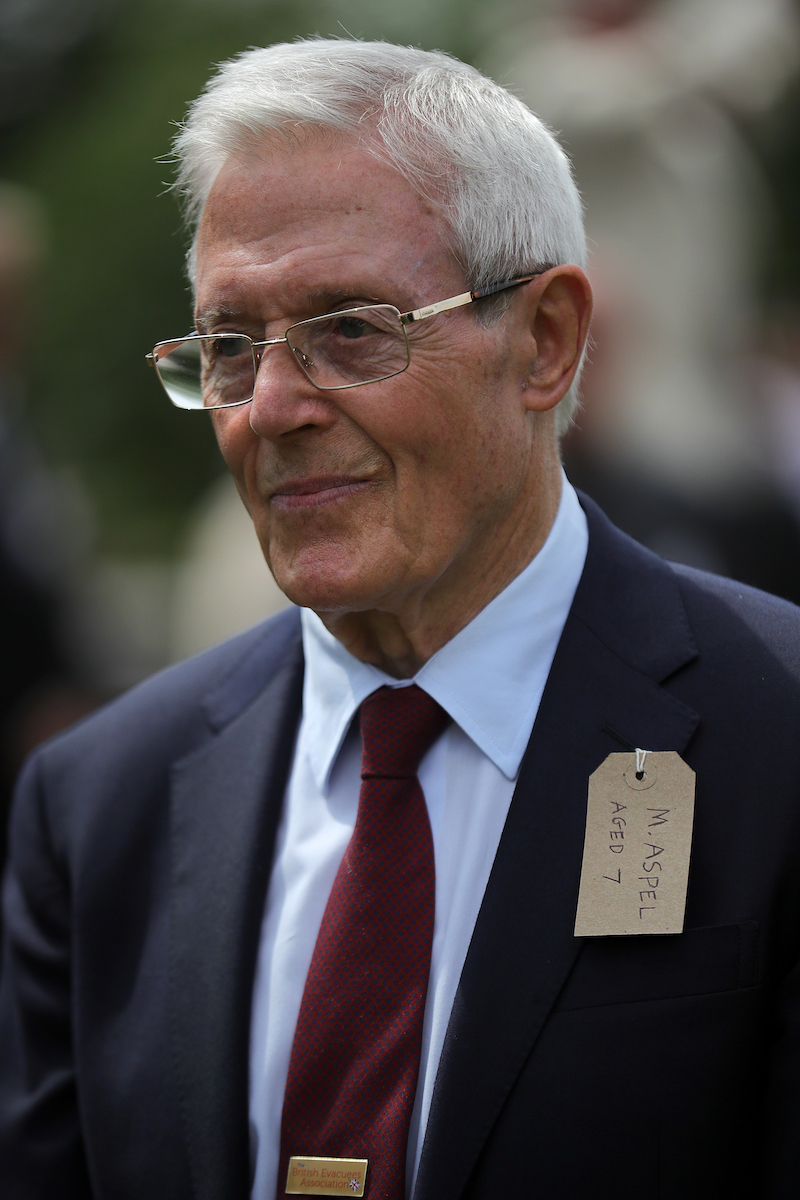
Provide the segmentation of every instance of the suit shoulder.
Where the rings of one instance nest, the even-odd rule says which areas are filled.
[[[590,533],[586,564],[571,611],[619,658],[659,683],[672,679],[672,686],[699,687],[707,700],[717,704],[756,687],[769,691],[777,707],[791,692],[793,699],[800,695],[800,610],[795,605],[730,579],[664,560],[616,529],[589,498],[582,496]]]
[[[289,663],[300,666],[302,660],[299,609],[291,608],[223,643],[156,674],[96,711],[72,728],[48,742],[34,754],[48,763],[56,760],[61,764],[90,756],[98,767],[105,756],[134,757],[145,749],[150,757],[158,757],[158,748],[163,745],[171,754],[190,749],[199,737],[220,728],[250,704],[277,672]]]
[[[713,644],[728,648],[735,642],[741,653],[762,654],[778,659],[783,667],[800,679],[800,608],[790,602],[734,580],[675,563],[669,563],[678,583],[692,629],[699,643],[706,646]]]
[[[10,825],[12,861],[19,867],[31,859],[31,849],[45,845],[58,862],[96,863],[96,846],[102,846],[106,864],[122,862],[128,846],[157,846],[163,841],[172,769],[205,746],[239,716],[244,716],[283,672],[287,684],[277,689],[284,698],[296,697],[303,678],[299,610],[293,609],[192,659],[168,669],[137,686],[77,725],[35,750],[20,773]],[[275,716],[283,724],[292,714],[284,707]],[[100,878],[95,868],[87,869],[90,876]]]

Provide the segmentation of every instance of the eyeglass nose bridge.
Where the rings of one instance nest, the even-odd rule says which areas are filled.
[[[289,350],[294,360],[303,368],[313,366],[312,362],[304,352],[298,348],[293,346],[286,335],[274,338],[251,342],[255,359],[255,370],[256,376],[265,352],[269,347],[285,344]]]

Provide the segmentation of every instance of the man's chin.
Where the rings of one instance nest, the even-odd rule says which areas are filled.
[[[373,607],[375,603],[375,588],[362,578],[354,577],[349,573],[333,572],[319,568],[301,571],[281,569],[280,564],[276,567],[271,564],[273,574],[278,585],[292,603],[302,607],[310,608],[316,612],[333,614],[364,611]]]

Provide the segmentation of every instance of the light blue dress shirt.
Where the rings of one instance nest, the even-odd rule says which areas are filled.
[[[279,1154],[282,1105],[294,1031],[315,942],[330,890],[355,823],[360,785],[361,740],[354,717],[362,700],[379,687],[418,684],[446,709],[453,721],[421,762],[419,774],[431,821],[436,867],[436,914],[419,1079],[408,1144],[408,1188],[413,1186],[442,1045],[457,985],[549,671],[584,566],[588,542],[587,522],[573,489],[564,476],[560,506],[547,540],[530,564],[464,628],[426,663],[413,680],[399,682],[353,657],[310,609],[302,612],[305,671],[302,714],[267,898],[254,987],[250,1055],[250,1115],[253,1174],[252,1200],[274,1200]],[[298,1153],[313,1153],[313,1148],[299,1146]]]

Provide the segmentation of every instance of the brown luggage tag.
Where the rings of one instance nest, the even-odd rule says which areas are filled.
[[[585,842],[574,936],[669,934],[683,932],[694,810],[695,774],[675,751],[650,752],[639,750],[629,753],[612,753],[589,778]]]

